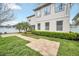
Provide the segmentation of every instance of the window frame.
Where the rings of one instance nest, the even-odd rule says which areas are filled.
[[[31,25],[32,29],[35,30],[35,25]]]
[[[45,30],[49,30],[50,26],[50,22],[45,22]],[[47,26],[47,24],[48,24],[48,25]]]
[[[50,5],[45,7],[44,8],[44,15],[47,15],[51,14],[51,6]]]
[[[37,25],[38,30],[41,30],[41,24],[39,22]]]
[[[61,12],[65,10],[65,4],[63,3],[55,3],[54,7],[55,13]],[[58,4],[62,4],[61,5],[57,6]],[[62,6],[62,7],[61,8],[61,6]]]
[[[41,9],[40,11],[36,11],[35,13],[36,17],[41,17]]]
[[[31,20],[32,19],[27,20],[30,22]]]
[[[59,20],[61,21],[56,21],[56,28],[57,31],[63,31],[63,26],[63,20]],[[62,22],[61,24],[58,24],[57,22]]]

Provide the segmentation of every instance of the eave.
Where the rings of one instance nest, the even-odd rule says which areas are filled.
[[[34,15],[32,15],[30,16],[26,17],[29,18],[36,16]]]
[[[34,11],[38,10],[46,6],[52,4],[50,3],[46,3],[34,9]]]

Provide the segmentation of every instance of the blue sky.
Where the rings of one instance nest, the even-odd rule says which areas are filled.
[[[32,3],[34,4],[30,3],[26,3],[28,4],[24,3],[22,4],[18,4],[21,8],[21,10],[17,11],[15,11],[15,15],[18,21],[26,21],[25,17],[26,18],[28,16],[32,15],[33,14],[33,10],[36,6],[36,4]]]
[[[36,8],[37,4],[35,3],[21,3],[12,5],[13,6],[15,10],[14,9],[15,20],[10,21],[6,22],[5,23],[6,24],[13,24],[11,25],[18,23],[18,22],[27,21],[26,17],[32,15],[33,13],[33,9]],[[70,19],[72,19],[79,11],[79,4],[73,4],[73,8],[72,6],[70,14]],[[3,23],[3,24],[4,24],[4,23]]]
[[[70,20],[72,20],[74,16],[78,13],[79,13],[79,3],[75,3],[77,4],[73,4],[73,5],[70,12]]]

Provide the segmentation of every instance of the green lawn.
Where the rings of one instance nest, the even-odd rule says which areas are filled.
[[[0,36],[0,56],[37,56],[41,55],[41,54],[37,52],[26,46],[27,42],[28,44],[29,42],[15,36],[10,37],[2,38]]]
[[[28,34],[24,34],[22,35],[29,36],[30,37],[39,39],[40,38],[48,39],[48,40],[60,42],[60,47],[58,52],[58,56],[79,56],[79,41],[76,41],[64,39],[54,38],[41,36],[36,35],[32,34],[30,34],[26,33]]]

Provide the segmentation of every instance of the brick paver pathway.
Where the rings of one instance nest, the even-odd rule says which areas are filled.
[[[4,34],[6,35],[2,35],[2,37],[12,36],[16,36],[28,41],[29,41],[31,42],[25,45],[29,47],[30,47],[30,48],[35,50],[41,53],[42,55],[47,56],[56,56],[57,54],[60,43],[59,42],[51,41],[45,39],[41,39],[40,37],[40,39],[36,39],[34,38],[28,37],[18,34]]]

